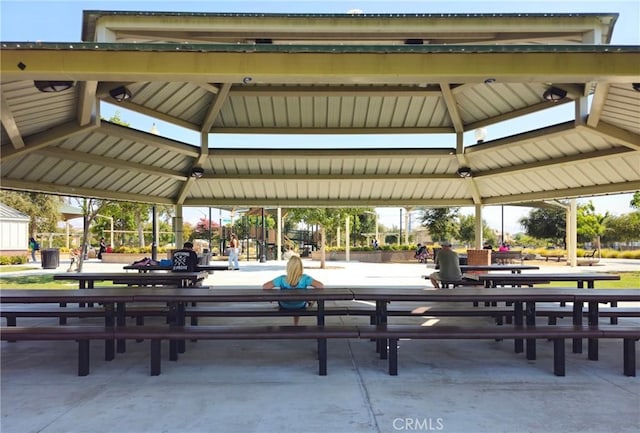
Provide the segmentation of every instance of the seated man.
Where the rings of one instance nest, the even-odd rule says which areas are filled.
[[[185,242],[182,249],[178,250],[173,253],[172,260],[172,272],[194,272],[198,270],[198,259],[197,255],[193,249],[193,244],[190,242]]]
[[[436,266],[440,269],[429,276],[431,282],[435,288],[440,288],[439,281],[457,281],[462,280],[463,276],[460,267],[458,254],[451,249],[451,244],[448,240],[441,244],[442,249],[438,253],[436,257]]]

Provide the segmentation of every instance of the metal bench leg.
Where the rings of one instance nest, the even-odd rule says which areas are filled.
[[[623,339],[623,367],[625,376],[636,377],[636,371],[635,338]]]
[[[323,338],[318,340],[318,350],[319,372],[319,376],[327,376],[327,339]]]
[[[79,348],[78,353],[78,376],[86,376],[89,374],[90,354],[90,340],[86,339],[78,341]]]
[[[170,361],[177,361],[178,359],[178,342],[180,341],[174,340],[170,340],[169,345],[169,351],[170,355],[169,357]]]
[[[553,340],[554,348],[554,374],[557,376],[565,376],[565,340],[562,338],[557,338]]]
[[[398,340],[399,339],[395,338],[388,339],[389,345],[389,352],[388,367],[389,375],[396,376],[398,375]]]
[[[156,376],[160,375],[161,367],[161,339],[151,339],[150,346],[150,376]]]

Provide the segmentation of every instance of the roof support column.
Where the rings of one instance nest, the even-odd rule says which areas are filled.
[[[567,244],[567,260],[569,265],[573,267],[577,266],[577,203],[576,199],[571,199],[569,205],[566,210],[566,222]]]
[[[349,262],[350,260],[350,217],[351,216],[347,215],[345,221],[345,261]]]
[[[282,221],[282,208],[278,207],[277,210],[277,225],[276,250],[277,248],[276,255],[276,260],[281,262],[282,258]]]
[[[176,248],[181,248],[183,243],[183,209],[182,205],[175,205],[176,211],[176,215],[173,219],[173,230],[175,234],[175,244]]]
[[[482,219],[482,210],[483,206],[477,203],[475,206],[475,249],[481,249],[483,245],[483,240]]]

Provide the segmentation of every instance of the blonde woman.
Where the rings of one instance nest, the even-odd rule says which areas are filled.
[[[296,289],[306,289],[310,286],[319,289],[325,287],[322,283],[305,274],[302,261],[299,256],[292,256],[287,263],[287,273],[263,284],[263,289],[272,289],[278,286],[281,290]],[[297,310],[304,309],[308,306],[308,301],[280,301],[279,305],[281,309],[290,310]],[[298,325],[300,317],[293,315],[294,325]]]

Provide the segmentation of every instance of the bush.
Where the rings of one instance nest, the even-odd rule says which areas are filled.
[[[24,255],[20,256],[0,256],[0,265],[7,265],[24,264],[28,262],[28,256]]]

